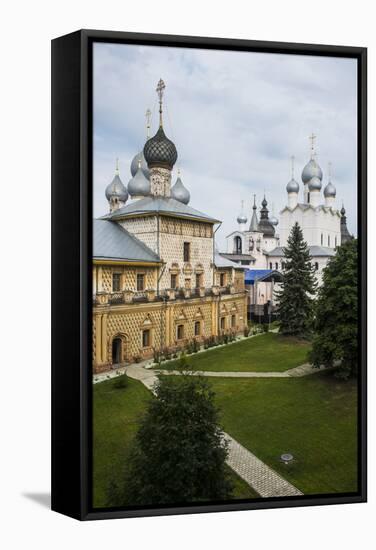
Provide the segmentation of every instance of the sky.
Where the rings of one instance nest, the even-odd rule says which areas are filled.
[[[324,174],[323,189],[328,180],[328,163],[331,163],[332,181],[337,190],[336,205],[339,209],[344,201],[350,233],[356,234],[357,183],[357,67],[354,59],[294,55],[96,43],[94,49],[93,91],[94,95],[94,217],[108,213],[108,204],[105,198],[105,188],[114,176],[116,158],[119,158],[120,177],[125,185],[130,180],[130,160],[143,148],[146,137],[146,109],[152,110],[151,136],[158,130],[157,82],[161,77],[166,85],[164,96],[164,131],[177,147],[178,159],[173,171],[172,184],[176,181],[178,167],[181,172],[181,178],[191,195],[190,206],[223,221],[216,237],[219,249],[225,251],[225,236],[238,228],[236,219],[241,209],[241,200],[250,222],[254,193],[258,208],[265,192],[269,210],[277,216],[287,202],[286,186],[291,177],[291,156],[295,156],[295,178],[300,184],[300,201],[303,194],[301,171],[310,158],[310,135],[314,132],[317,158]]]

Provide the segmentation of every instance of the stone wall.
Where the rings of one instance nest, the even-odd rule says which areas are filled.
[[[208,223],[165,216],[150,216],[123,220],[119,222],[122,226],[143,242],[152,250],[157,253],[165,264],[160,283],[160,290],[171,288],[171,273],[178,274],[178,287],[186,287],[186,281],[190,280],[191,288],[195,288],[196,273],[202,273],[202,286],[209,287],[213,284],[213,225]],[[184,262],[183,251],[185,242],[190,242],[191,256],[189,262]]]
[[[208,296],[204,298],[193,298],[185,300],[173,300],[166,302],[159,301],[151,303],[93,306],[93,366],[94,372],[99,372],[110,368],[112,363],[112,343],[115,337],[122,341],[122,362],[135,362],[137,357],[144,359],[153,356],[153,348],[159,349],[180,347],[184,345],[195,337],[194,330],[196,321],[200,322],[200,339],[218,334],[220,317],[225,317],[225,331],[233,330],[239,333],[243,331],[247,319],[246,304],[246,294],[242,292],[237,294],[221,296]],[[151,339],[150,346],[142,348],[142,331],[146,329],[150,330]],[[182,340],[177,339],[177,325],[184,325],[183,336]],[[235,325],[231,327],[231,319],[234,315]]]

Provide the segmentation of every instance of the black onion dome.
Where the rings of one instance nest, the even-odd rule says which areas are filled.
[[[167,138],[162,127],[160,126],[156,134],[146,142],[143,152],[148,166],[150,168],[155,166],[167,168],[171,170],[176,162],[178,156],[176,148],[173,142]]]

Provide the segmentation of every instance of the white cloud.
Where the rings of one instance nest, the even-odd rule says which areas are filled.
[[[290,177],[290,155],[296,156],[296,179],[300,179],[300,172],[309,158],[308,136],[313,130],[318,137],[317,148],[319,162],[324,172],[324,186],[327,180],[327,163],[332,162],[333,181],[337,188],[337,205],[344,199],[350,232],[356,233],[357,130],[356,93],[356,61],[351,59],[186,49],[104,44],[95,44],[94,63],[94,213],[97,217],[108,210],[103,191],[113,175],[115,156],[120,158],[121,176],[125,184],[130,177],[129,167],[131,159],[143,146],[145,139],[145,111],[149,106],[153,111],[153,132],[157,124],[156,83],[161,76],[166,82],[166,107],[164,117],[166,133],[177,145],[183,181],[191,193],[191,205],[224,221],[218,233],[220,246],[224,247],[224,236],[235,228],[241,200],[245,200],[249,215],[254,192],[260,202],[265,189],[270,208],[274,202],[276,214],[286,203],[285,187]]]

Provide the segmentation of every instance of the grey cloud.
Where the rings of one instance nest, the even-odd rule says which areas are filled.
[[[94,177],[94,214],[99,215],[108,210],[103,191],[113,174],[115,156],[121,157],[121,178],[125,184],[130,177],[129,165],[132,158],[142,147],[145,140],[144,114],[148,106],[153,110],[153,132],[157,124],[156,82],[162,76],[166,83],[165,131],[176,144],[184,183],[190,189],[192,205],[224,220],[219,235],[220,246],[224,247],[224,236],[235,228],[241,200],[245,199],[249,214],[253,193],[257,194],[259,203],[265,189],[270,206],[274,202],[276,214],[286,203],[285,187],[290,177],[290,155],[296,156],[295,178],[299,180],[302,168],[309,158],[308,136],[313,130],[317,136],[318,158],[324,172],[324,185],[327,179],[327,165],[330,160],[333,166],[333,181],[337,188],[337,204],[344,200],[347,211],[350,231],[356,233],[356,165],[357,161],[356,122],[356,61],[347,59],[149,47],[96,44],[94,58],[94,106],[95,142]]]

